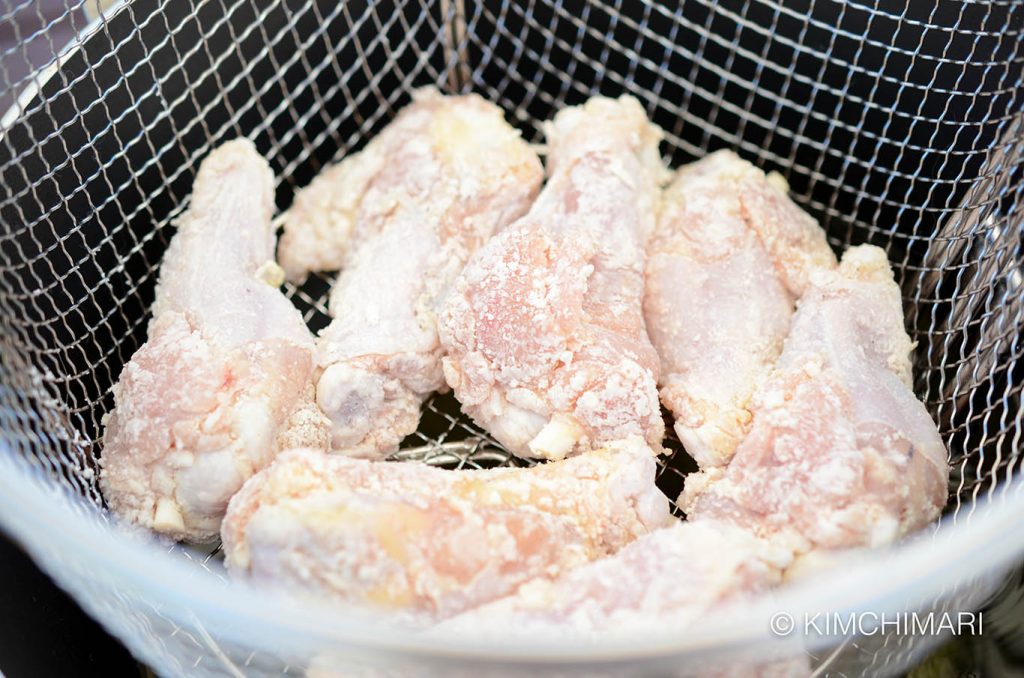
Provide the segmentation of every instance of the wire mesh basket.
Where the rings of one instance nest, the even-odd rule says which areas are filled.
[[[0,519],[49,573],[144,660],[168,675],[350,674],[382,667],[419,673],[546,671],[700,673],[805,656],[820,673],[839,675],[895,673],[918,659],[937,638],[892,632],[773,639],[767,620],[779,611],[966,611],[985,604],[1023,548],[1021,487],[1024,279],[1024,82],[1024,5],[1013,2],[904,3],[750,0],[727,3],[687,0],[674,6],[640,0],[399,0],[332,2],[309,0],[140,0],[112,3],[0,0],[0,29],[13,40],[0,62],[8,112],[2,119],[0,222]],[[143,341],[158,266],[201,159],[220,143],[239,134],[253,140],[275,169],[279,210],[325,165],[362,146],[409,101],[411,90],[430,83],[450,92],[474,91],[497,103],[530,141],[540,141],[539,122],[593,94],[633,94],[667,134],[663,151],[675,166],[724,146],[786,177],[795,200],[820,220],[836,248],[867,242],[886,248],[904,294],[908,328],[915,341],[916,390],[937,422],[951,453],[951,496],[946,518],[934,533],[853,566],[838,579],[794,585],[737,617],[712,619],[684,637],[610,638],[600,649],[548,638],[527,644],[474,644],[459,638],[414,639],[379,619],[336,608],[319,609],[228,582],[215,553],[159,544],[116,527],[104,511],[96,475],[102,416],[112,407],[111,384]],[[423,424],[397,456],[459,467],[515,463],[445,397],[429,400]],[[286,290],[314,331],[325,326],[329,275]],[[673,497],[689,467],[679,453],[665,463],[658,483]]]

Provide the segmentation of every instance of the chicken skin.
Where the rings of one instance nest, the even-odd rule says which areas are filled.
[[[637,537],[671,523],[667,499],[654,485],[655,465],[652,453],[638,437],[569,460],[530,468],[505,468],[477,471],[448,471],[424,465],[361,460],[303,450],[284,452],[269,468],[251,479],[232,500],[221,532],[230,572],[355,604],[373,604],[423,620],[444,618],[502,596],[530,579],[553,577],[583,563],[614,552]]]
[[[808,267],[834,268],[836,262],[820,227],[800,210],[757,169],[729,151],[720,151],[681,169],[664,193],[657,227],[648,248],[644,310],[649,335],[661,361],[661,399],[674,416],[674,429],[689,454],[704,468],[725,465],[748,430],[751,422],[750,397],[772,369],[788,331],[796,297],[804,290]]]
[[[539,158],[504,120],[500,109],[475,95],[447,97],[427,88],[362,152],[327,170],[297,197],[288,217],[279,255],[292,279],[301,279],[309,269],[344,268],[330,295],[329,308],[334,320],[319,336],[317,402],[332,422],[332,447],[352,456],[382,458],[396,449],[401,440],[416,429],[423,399],[444,386],[436,316],[438,304],[471,254],[493,234],[527,210],[544,178]]]
[[[462,632],[505,637],[517,633],[532,635],[599,632],[619,628],[681,631],[704,617],[709,612],[777,585],[792,556],[787,550],[775,547],[739,527],[708,521],[688,523],[679,522],[636,539],[616,554],[581,566],[556,579],[538,579],[520,587],[515,594],[461,614],[437,626],[438,633]]]
[[[804,268],[803,294],[777,364],[752,397],[752,427],[726,468],[710,468],[689,476],[680,501],[688,520],[639,538],[613,555],[583,565],[556,578],[531,581],[511,595],[466,612],[439,625],[431,632],[495,635],[579,632],[587,634],[619,629],[685,630],[710,612],[764,592],[804,572],[810,555],[833,561],[844,550],[885,545],[937,518],[947,496],[945,449],[933,422],[910,388],[910,340],[904,329],[900,294],[883,251],[870,245],[849,249],[837,269],[815,265]],[[762,671],[803,674],[808,670],[802,660],[755,667],[736,665],[740,674]]]
[[[945,499],[947,470],[944,447],[932,421],[910,388],[910,341],[904,330],[900,294],[883,251],[870,245],[850,249],[838,269],[808,268],[803,297],[776,367],[753,397],[751,430],[726,468],[710,468],[688,477],[681,502],[688,520],[639,538],[613,555],[583,565],[555,579],[530,582],[511,595],[462,614],[437,626],[436,633],[465,632],[483,634],[598,633],[618,628],[685,630],[711,611],[776,587],[809,554],[834,554],[843,549],[885,545],[937,518]],[[799,662],[766,667],[801,672],[805,667]]]
[[[665,173],[657,149],[661,135],[634,98],[592,98],[583,106],[562,110],[548,127],[548,183],[527,215],[489,241],[466,266],[448,298],[441,324],[445,376],[466,412],[516,455],[556,460],[624,436],[639,435],[659,451],[664,431],[656,389],[658,360],[647,336],[642,315],[644,247],[653,227],[659,187]]]
[[[849,249],[838,269],[812,272],[775,370],[754,396],[752,428],[726,469],[709,469],[688,477],[680,501],[690,520],[716,519],[733,523],[790,546],[796,552],[885,545],[937,518],[946,500],[948,470],[944,445],[926,409],[911,390],[910,340],[904,329],[900,294],[883,250],[867,245]]]
[[[273,260],[275,239],[271,222],[273,207],[273,176],[268,165],[249,141],[240,139],[219,146],[202,163],[194,184],[191,202],[163,259],[147,341],[129,361],[113,389],[115,404],[105,423],[101,486],[110,508],[121,517],[177,539],[205,540],[216,536],[229,499],[246,479],[269,463],[281,445],[327,446],[327,425],[312,403],[313,339],[296,308],[276,289],[282,275]]]

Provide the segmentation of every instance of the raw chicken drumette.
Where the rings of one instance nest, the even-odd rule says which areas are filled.
[[[354,456],[382,457],[395,450],[402,439],[416,429],[423,399],[444,386],[436,317],[437,304],[472,253],[497,230],[528,210],[544,175],[538,158],[503,118],[501,110],[475,95],[444,97],[429,88],[415,93],[413,102],[364,151],[327,170],[295,198],[280,246],[280,258],[291,279],[301,280],[308,270],[344,268],[328,302],[334,321],[320,334],[317,360],[323,371],[317,384],[317,403],[332,421],[332,447]]]
[[[665,192],[656,230],[648,247],[644,309],[649,335],[661,361],[661,399],[675,417],[675,430],[680,440],[702,468],[724,465],[748,431],[751,418],[748,404],[756,388],[770,373],[788,331],[795,300],[803,292],[810,267],[834,268],[836,262],[822,231],[812,218],[801,212],[764,174],[729,151],[720,151],[681,169]]]
[[[519,633],[531,635],[550,633],[560,636],[568,632],[585,633],[619,628],[681,631],[718,607],[767,589],[781,582],[782,572],[793,557],[787,550],[774,547],[742,529],[712,521],[677,523],[639,538],[614,555],[581,566],[555,580],[540,579],[521,586],[515,594],[464,613],[438,626],[438,632],[463,632],[506,637]]]
[[[652,453],[638,437],[570,460],[526,469],[508,468],[477,471],[448,471],[423,465],[365,461],[301,450],[282,453],[270,467],[249,481],[231,502],[222,532],[230,571],[328,596],[351,603],[375,604],[429,618],[443,618],[507,594],[528,580],[555,576],[578,565],[613,552],[636,537],[671,522],[667,500],[654,485],[655,467]]]
[[[791,330],[773,374],[753,397],[753,426],[726,469],[710,469],[688,477],[681,502],[691,520],[717,519],[746,527],[802,553],[812,549],[839,549],[887,544],[937,518],[946,499],[948,470],[944,445],[927,411],[911,390],[910,340],[904,329],[900,294],[882,249],[862,245],[847,251],[838,270],[820,270],[809,275],[809,287],[793,318]]]
[[[659,184],[665,172],[656,149],[661,135],[634,98],[613,99],[593,98],[581,107],[563,109],[548,127],[548,183],[527,215],[491,240],[473,258],[455,284],[442,317],[441,336],[446,350],[445,375],[466,412],[513,452],[520,455],[553,459],[628,435],[641,435],[658,450],[664,433],[656,389],[658,360],[645,331],[642,311],[644,246],[652,229]]]
[[[273,176],[266,162],[246,139],[219,146],[202,164],[195,180],[191,202],[163,259],[147,342],[130,360],[113,390],[116,404],[106,421],[101,480],[104,495],[112,510],[129,520],[176,538],[200,540],[216,536],[228,501],[247,478],[271,461],[280,445],[327,445],[326,424],[312,402],[313,340],[298,312],[277,289],[281,273],[273,262]]]

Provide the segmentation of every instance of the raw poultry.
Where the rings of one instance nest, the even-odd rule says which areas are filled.
[[[883,251],[868,245],[848,250],[838,270],[826,267],[807,271],[805,293],[774,371],[758,390],[753,401],[751,430],[726,468],[713,468],[688,476],[681,502],[688,521],[644,535],[612,556],[583,565],[556,579],[530,582],[508,597],[457,616],[434,631],[530,636],[568,630],[589,635],[618,628],[684,631],[707,614],[770,589],[810,554],[832,562],[845,550],[887,545],[935,520],[946,500],[948,471],[944,447],[933,422],[910,388],[910,341],[904,329],[900,295]],[[807,668],[798,663],[768,668],[801,673]]]
[[[317,345],[318,377],[316,396],[318,405],[332,422],[332,447],[348,455],[381,458],[394,451],[402,439],[417,428],[423,399],[445,385],[441,367],[442,351],[437,332],[437,306],[470,256],[495,232],[525,212],[538,191],[544,174],[538,157],[504,119],[500,109],[475,95],[444,97],[432,88],[416,91],[413,102],[361,152],[326,170],[297,196],[287,218],[278,256],[290,278],[299,282],[309,270],[343,269],[331,292],[328,306],[334,321],[320,334]]]
[[[749,598],[781,582],[783,570],[792,562],[792,554],[752,535],[749,531],[724,523],[707,520],[693,523],[678,522],[639,538],[614,555],[581,566],[554,580],[538,579],[525,584],[512,595],[464,613],[438,626],[437,633],[469,633],[500,636],[580,633],[584,635],[623,627],[633,631],[683,629],[725,605]]]
[[[664,194],[657,227],[648,247],[644,309],[648,332],[661,360],[660,398],[674,416],[674,430],[687,451],[704,468],[725,465],[751,426],[750,399],[760,383],[768,376],[785,340],[796,299],[805,289],[808,267],[834,268],[835,259],[817,222],[800,210],[768,177],[730,151],[720,151],[680,169]]]
[[[273,209],[273,177],[270,168],[249,141],[240,139],[223,144],[203,160],[195,181],[189,209],[178,221],[178,229],[163,259],[146,343],[130,359],[113,389],[114,407],[105,419],[101,488],[111,509],[125,519],[178,539],[205,540],[216,536],[228,501],[246,479],[270,462],[279,448],[296,445],[327,446],[326,422],[312,403],[313,339],[296,308],[277,289],[282,277],[273,259],[275,239],[271,221]]]
[[[882,249],[863,245],[847,251],[838,270],[813,271],[774,372],[753,397],[753,426],[725,469],[708,469],[688,477],[680,501],[690,520],[726,520],[793,547],[796,552],[886,545],[936,519],[946,501],[948,471],[945,448],[932,419],[911,389],[910,340],[904,328],[900,293]]]
[[[557,459],[630,435],[640,435],[659,450],[664,432],[656,388],[659,361],[646,334],[642,313],[644,247],[653,227],[659,187],[665,173],[657,149],[662,132],[649,122],[638,101],[627,96],[616,100],[594,97],[581,106],[563,109],[546,128],[548,182],[528,214],[492,239],[472,259],[454,286],[443,314],[441,334],[446,353],[444,373],[465,411],[517,456]]]
[[[579,565],[612,553],[638,536],[670,523],[667,498],[654,486],[655,466],[653,454],[638,437],[566,461],[527,468],[449,471],[421,464],[366,461],[304,450],[285,452],[265,471],[252,478],[231,502],[222,532],[229,570],[252,580],[291,587],[352,604],[373,604],[417,617],[440,619],[508,594],[526,581],[557,576]]]

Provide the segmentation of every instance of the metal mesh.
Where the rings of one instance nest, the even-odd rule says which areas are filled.
[[[998,495],[1021,472],[1024,272],[1021,211],[1024,201],[1024,5],[1014,2],[893,3],[759,0],[731,3],[688,0],[670,8],[651,1],[560,1],[397,0],[350,2],[214,0],[198,4],[153,0],[119,3],[92,23],[98,3],[0,0],[1,78],[7,95],[0,154],[0,439],[27,462],[89,503],[100,504],[95,465],[102,424],[120,368],[142,343],[159,260],[185,205],[198,164],[216,145],[238,134],[251,137],[275,170],[280,210],[322,167],[363,145],[391,119],[415,87],[433,83],[450,92],[476,91],[499,104],[530,141],[540,141],[539,122],[593,94],[636,96],[667,134],[663,150],[674,166],[725,146],[788,180],[794,199],[820,221],[837,249],[868,241],[886,248],[904,292],[908,328],[916,342],[916,385],[949,445],[953,474],[949,510],[957,521],[969,520],[977,499]],[[517,463],[464,417],[450,395],[428,400],[422,426],[398,455],[456,467]],[[326,274],[286,290],[314,331],[327,324],[326,297],[334,278]],[[674,498],[692,464],[673,442],[676,453],[663,467],[658,483]],[[886,642],[852,664],[892,668],[903,650]],[[177,631],[151,628],[138,632],[178,638]],[[208,555],[180,551],[208,568]]]

